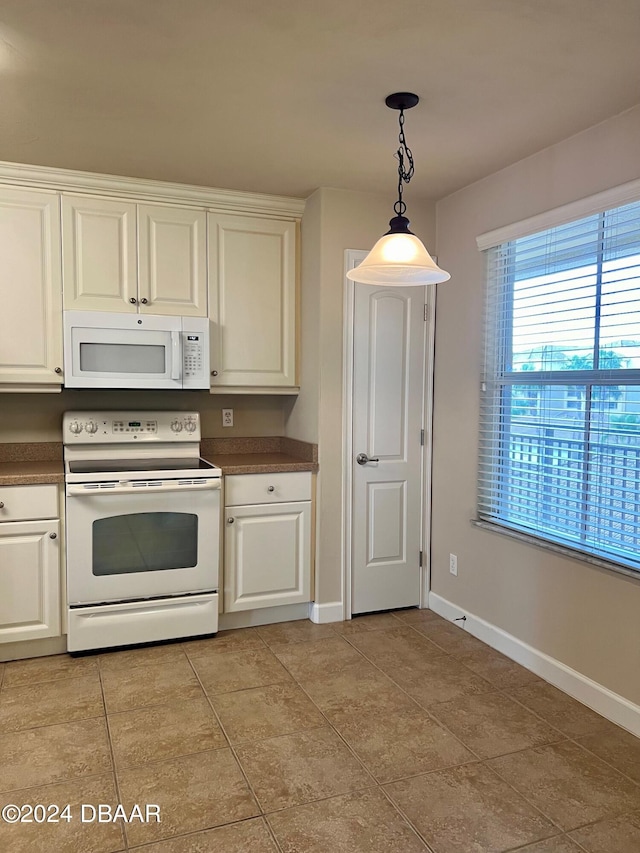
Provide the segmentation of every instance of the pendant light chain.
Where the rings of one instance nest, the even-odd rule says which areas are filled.
[[[414,162],[412,153],[406,143],[404,132],[404,109],[400,109],[399,116],[399,138],[400,146],[395,156],[398,160],[398,200],[394,205],[394,210],[399,217],[405,214],[406,206],[402,198],[403,190],[403,183],[409,183],[414,174]],[[408,169],[405,170],[405,157],[408,163]]]

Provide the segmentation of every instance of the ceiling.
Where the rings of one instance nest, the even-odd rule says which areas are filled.
[[[625,110],[640,102],[640,5],[636,0],[265,0],[2,0],[0,7],[0,160],[38,164],[306,198],[318,186],[393,193],[396,185],[397,114],[384,107],[384,96],[399,89],[417,92],[422,102],[406,116],[406,137],[416,159],[416,175],[405,198],[439,198],[528,155]]]

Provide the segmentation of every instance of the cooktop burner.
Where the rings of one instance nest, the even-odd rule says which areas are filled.
[[[69,472],[73,474],[96,474],[127,471],[143,472],[147,471],[206,470],[212,470],[217,467],[200,458],[163,459],[136,459],[109,461],[69,461]]]

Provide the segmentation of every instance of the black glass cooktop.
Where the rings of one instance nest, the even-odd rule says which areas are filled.
[[[201,459],[134,459],[119,461],[109,461],[69,462],[69,473],[79,474],[106,473],[128,471],[136,472],[153,471],[196,470],[211,470],[217,467],[200,458]]]

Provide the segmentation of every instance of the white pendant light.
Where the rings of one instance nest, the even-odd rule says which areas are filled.
[[[347,272],[348,279],[370,285],[399,286],[434,284],[447,281],[451,275],[439,267],[431,257],[420,239],[409,230],[409,220],[404,216],[406,205],[402,198],[403,182],[408,184],[414,173],[414,163],[412,154],[406,143],[404,135],[404,111],[415,106],[420,99],[414,93],[394,93],[386,98],[385,102],[389,108],[399,110],[400,146],[397,152],[398,164],[398,199],[393,206],[396,216],[391,219],[389,231],[377,241],[373,248],[359,266]],[[405,170],[405,157],[409,167]]]

